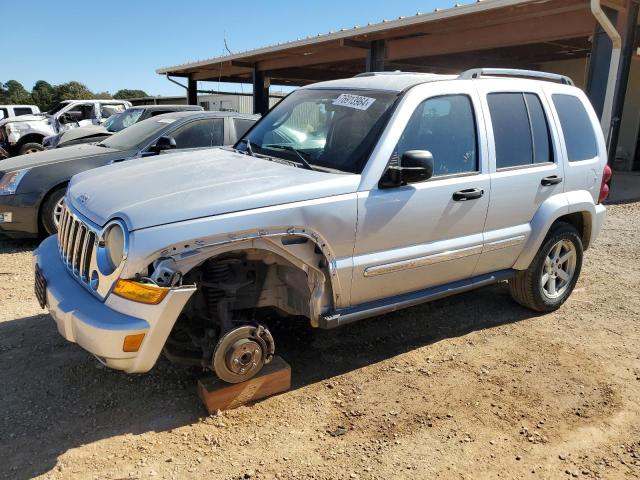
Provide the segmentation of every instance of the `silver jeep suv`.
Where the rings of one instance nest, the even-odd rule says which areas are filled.
[[[291,93],[248,131],[235,147],[173,154],[99,168],[73,177],[66,195],[66,205],[58,235],[46,239],[36,251],[36,292],[43,307],[47,306],[62,336],[91,352],[107,366],[133,373],[149,371],[163,350],[171,359],[203,365],[229,383],[251,379],[272,357],[276,343],[264,322],[266,312],[307,317],[313,327],[328,329],[507,279],[514,300],[540,313],[559,308],[572,292],[580,273],[584,251],[596,240],[604,219],[609,171],[602,130],[586,96],[565,77],[540,72],[484,69],[453,76],[401,73],[375,73],[312,85]]]

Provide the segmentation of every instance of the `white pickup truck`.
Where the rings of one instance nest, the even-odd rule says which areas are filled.
[[[0,149],[4,150],[4,156],[12,156],[33,153],[44,150],[43,139],[48,136],[53,135],[78,126],[99,125],[112,115],[123,111],[131,106],[130,102],[122,100],[68,100],[59,103],[46,113],[34,113],[0,120]]]

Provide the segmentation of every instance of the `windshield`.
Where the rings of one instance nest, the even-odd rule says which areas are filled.
[[[104,124],[106,129],[111,132],[118,132],[136,123],[144,111],[144,109],[138,108],[130,108],[123,112],[112,115]]]
[[[155,138],[158,133],[177,120],[174,118],[166,118],[154,117],[135,124],[118,132],[101,142],[100,145],[119,150],[127,150],[132,149]]]
[[[366,90],[300,89],[284,99],[259,122],[250,133],[238,142],[236,148],[245,151],[249,150],[246,140],[250,140],[252,152],[286,159],[298,163],[305,163],[300,159],[301,155],[312,167],[351,173],[361,173],[372,149],[387,120],[393,104],[398,95],[394,92],[386,92]]]

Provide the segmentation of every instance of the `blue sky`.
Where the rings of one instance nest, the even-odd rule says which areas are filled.
[[[141,89],[152,95],[182,95],[184,91],[154,72],[158,68],[223,55],[225,34],[230,49],[235,52],[359,25],[452,6],[457,0],[382,0],[378,1],[354,0],[323,0],[319,1],[285,0],[231,2],[212,0],[111,0],[107,1],[79,0],[7,0],[2,2],[2,24],[0,36],[3,44],[0,66],[0,83],[15,78],[29,90],[37,80],[43,79],[55,84],[76,80],[86,84],[93,91],[116,91],[122,88]],[[203,88],[217,88],[217,84],[204,84]]]

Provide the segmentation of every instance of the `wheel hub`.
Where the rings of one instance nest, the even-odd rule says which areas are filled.
[[[258,373],[265,364],[271,361],[275,348],[272,336],[266,328],[260,325],[256,326],[246,325],[229,330],[219,341],[215,349],[212,362],[213,369],[219,378],[230,383],[238,383],[248,380]]]
[[[229,370],[239,375],[253,375],[253,370],[257,369],[262,362],[263,351],[261,345],[256,341],[244,338],[234,343],[228,350],[226,361],[226,365]]]

